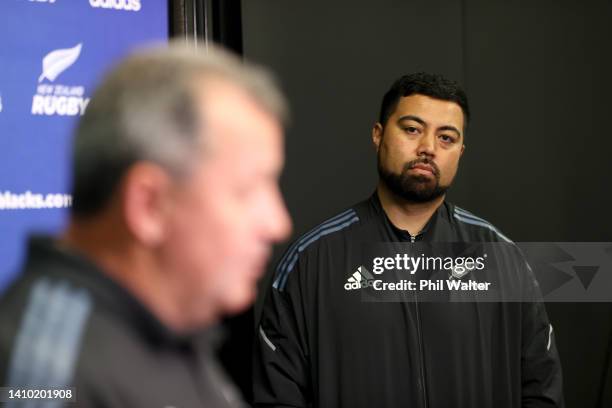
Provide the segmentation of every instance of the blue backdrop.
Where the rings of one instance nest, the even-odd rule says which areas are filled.
[[[56,232],[63,226],[71,199],[69,195],[69,156],[71,133],[78,118],[85,110],[96,83],[107,68],[135,47],[168,40],[168,0],[3,0],[0,4],[0,292],[15,277],[22,259],[27,235],[34,232]]]

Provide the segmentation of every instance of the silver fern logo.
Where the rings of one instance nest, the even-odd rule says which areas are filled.
[[[38,78],[38,85],[36,89],[36,93],[33,97],[31,111],[32,115],[56,116],[75,116],[83,114],[90,100],[85,94],[85,88],[81,85],[68,85],[53,83],[63,73],[76,63],[80,56],[83,48],[83,43],[78,43],[73,47],[53,50],[44,56],[42,60],[42,72]]]
[[[79,43],[74,47],[66,49],[61,49],[55,50],[49,53],[43,58],[42,65],[42,72],[38,80],[39,84],[45,78],[52,82],[63,72],[76,62],[80,55],[82,47],[82,43]]]

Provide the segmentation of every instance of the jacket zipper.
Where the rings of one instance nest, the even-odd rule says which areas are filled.
[[[424,408],[428,408],[427,397],[427,392],[425,378],[424,364],[423,347],[423,343],[421,329],[421,324],[419,307],[418,296],[416,291],[414,292],[415,298],[415,311],[417,327],[417,334],[419,351],[420,375],[420,389]],[[410,234],[410,242],[413,243],[415,242],[418,235],[414,236]]]

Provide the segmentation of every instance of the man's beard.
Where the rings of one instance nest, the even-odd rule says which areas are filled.
[[[450,185],[440,185],[440,171],[436,164],[432,161],[426,158],[419,158],[406,163],[400,174],[393,173],[384,167],[379,156],[377,165],[380,179],[392,193],[405,200],[410,202],[421,203],[429,202],[445,194]],[[409,171],[417,164],[426,164],[432,167],[434,179],[420,174],[409,174]]]

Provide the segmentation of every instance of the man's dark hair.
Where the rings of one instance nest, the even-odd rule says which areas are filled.
[[[382,101],[379,117],[379,123],[384,126],[395,110],[401,97],[405,97],[415,94],[419,94],[442,100],[454,102],[461,107],[464,114],[464,121],[466,126],[469,121],[470,115],[467,97],[464,91],[458,83],[442,76],[442,75],[420,72],[402,76],[396,80],[391,87],[385,94]]]

